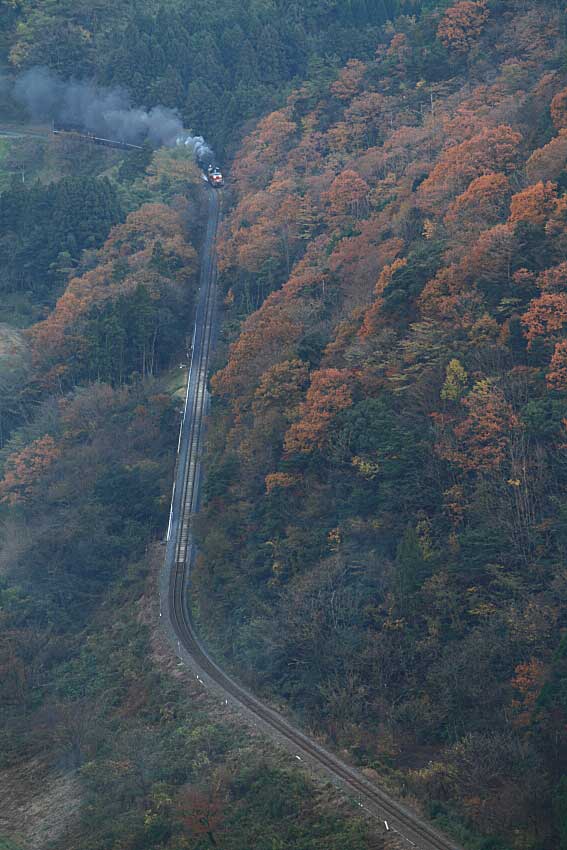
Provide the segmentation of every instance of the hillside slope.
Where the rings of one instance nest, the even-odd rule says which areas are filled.
[[[34,280],[47,283],[28,294],[34,308],[48,293],[53,305],[45,317],[21,332],[0,325],[0,688],[0,846],[19,850],[183,850],[200,850],[217,842],[228,850],[283,847],[364,850],[372,839],[367,825],[328,789],[316,788],[292,761],[235,724],[231,712],[180,667],[161,634],[156,580],[163,560],[179,428],[179,395],[184,398],[184,370],[198,284],[202,178],[188,155],[161,150],[133,184],[112,172],[112,192],[132,203],[138,196],[145,200],[101,238],[101,246],[81,253],[76,267],[55,279],[43,278],[39,262]],[[31,192],[46,210],[64,211],[66,181]],[[26,190],[16,187],[0,199],[0,207],[18,204],[29,210]],[[86,187],[111,195],[107,180],[92,180]],[[38,238],[14,219],[11,224],[21,236]],[[28,238],[21,251],[33,253],[33,238]],[[37,232],[50,224],[38,214]],[[52,246],[61,245],[54,227]]]
[[[330,80],[336,67],[349,56],[371,56],[383,22],[398,14],[415,13],[423,3],[412,0],[384,0],[378,3],[367,0],[307,0],[243,0],[190,0],[181,4],[178,0],[143,1],[134,5],[127,0],[88,2],[69,0],[49,5],[41,0],[1,0],[0,5],[0,63],[17,72],[33,66],[47,66],[65,78],[94,80],[100,85],[126,88],[134,103],[149,106],[159,104],[180,109],[186,125],[212,139],[218,152],[231,147],[243,123],[277,106],[291,81],[308,77]]]
[[[253,686],[286,700],[295,713],[357,759],[419,795],[434,816],[508,847],[551,848],[566,840],[566,597],[567,291],[567,104],[564,15],[560,7],[536,2],[464,2],[423,15],[422,19],[399,18],[372,62],[351,61],[324,91],[306,84],[293,93],[284,108],[263,119],[245,141],[233,168],[234,208],[225,224],[220,258],[225,286],[227,361],[216,375],[197,599],[209,635]]]

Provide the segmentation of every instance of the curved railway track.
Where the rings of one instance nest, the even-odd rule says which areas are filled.
[[[161,615],[170,638],[175,642],[178,656],[190,666],[199,680],[218,693],[225,702],[229,702],[265,731],[285,746],[295,758],[316,768],[354,795],[358,805],[383,822],[384,830],[396,834],[407,846],[427,850],[458,850],[457,845],[361,774],[291,724],[275,711],[265,705],[223,671],[211,657],[197,636],[188,601],[188,585],[193,552],[191,520],[198,507],[200,468],[204,422],[208,406],[207,379],[210,355],[214,341],[217,292],[215,258],[215,241],[220,209],[220,198],[216,191],[208,189],[209,214],[204,248],[191,363],[185,406],[178,447],[178,458],[168,531],[165,566],[160,579]]]

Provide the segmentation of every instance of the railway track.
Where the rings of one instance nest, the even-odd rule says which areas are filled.
[[[198,508],[200,468],[204,423],[208,407],[207,379],[210,355],[214,341],[217,293],[215,259],[215,241],[220,209],[219,193],[208,189],[209,214],[204,249],[191,362],[185,406],[178,447],[178,460],[168,529],[165,565],[160,580],[160,612],[170,639],[174,641],[179,658],[188,664],[197,678],[266,732],[283,744],[295,758],[318,770],[350,792],[362,809],[382,822],[384,831],[396,837],[404,846],[427,850],[458,850],[457,845],[361,774],[261,702],[222,670],[211,657],[198,638],[189,606],[189,579],[194,547],[191,532],[191,521]]]
[[[10,138],[14,139],[25,138],[32,138],[46,140],[49,136],[49,130],[41,131],[36,131],[17,128],[4,128],[0,127],[0,138]]]

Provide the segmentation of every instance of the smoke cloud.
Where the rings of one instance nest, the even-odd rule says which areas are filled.
[[[47,68],[35,67],[23,73],[15,82],[13,91],[15,99],[25,107],[31,119],[41,121],[47,120],[93,133],[98,136],[138,145],[147,140],[155,146],[169,146],[184,145],[191,150],[196,159],[203,160],[212,159],[212,151],[201,136],[192,136],[185,131],[179,114],[176,110],[161,106],[156,106],[149,109],[132,106],[128,93],[121,89],[100,88],[91,83],[82,81],[63,81]]]

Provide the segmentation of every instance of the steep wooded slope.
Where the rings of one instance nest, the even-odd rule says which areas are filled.
[[[225,224],[221,253],[226,293],[227,362],[213,379],[215,399],[202,537],[199,606],[211,635],[253,684],[287,699],[294,710],[365,764],[388,772],[440,816],[518,847],[556,847],[565,803],[565,609],[567,578],[565,557],[567,376],[566,156],[567,135],[564,20],[561,8],[537,2],[465,2],[414,19],[400,18],[373,62],[350,61],[322,95],[305,84],[248,136],[234,164],[235,207]]]
[[[209,700],[193,677],[186,678],[160,640],[156,575],[164,559],[160,542],[166,534],[179,427],[178,391],[183,397],[185,372],[179,369],[192,329],[192,306],[197,285],[201,177],[190,157],[160,150],[132,186],[117,179],[87,182],[94,196],[147,200],[97,241],[102,245],[67,259],[68,273],[28,294],[41,303],[49,286],[63,285],[64,290],[43,320],[18,333],[2,325],[0,343],[0,744],[0,845],[24,850],[200,848],[217,842],[229,850],[279,846],[361,850],[369,845],[368,829],[350,811],[331,813],[327,792],[320,793],[297,768],[233,725],[218,700]],[[41,206],[78,229],[81,223],[64,216],[65,182],[28,192],[16,186],[0,200],[0,209],[35,207],[37,230],[30,234],[20,219],[10,222],[22,239],[22,253],[50,222],[37,212]],[[52,248],[65,247],[65,230],[53,227]],[[119,171],[131,173],[132,159]]]
[[[1,0],[0,5],[0,61],[19,71],[34,65],[48,66],[64,77],[95,80],[100,85],[125,87],[136,103],[149,106],[160,104],[180,109],[187,125],[212,138],[218,151],[231,146],[241,124],[276,106],[292,80],[306,78],[328,80],[339,63],[350,55],[371,56],[382,23],[399,13],[416,13],[423,4],[408,0],[349,0],[310,0],[306,3],[295,0],[232,0],[144,1],[134,5],[126,0],[93,2],[69,0],[54,5],[38,0]]]

